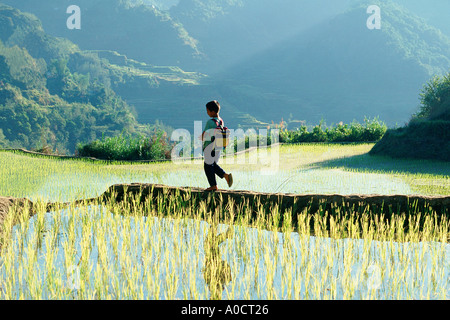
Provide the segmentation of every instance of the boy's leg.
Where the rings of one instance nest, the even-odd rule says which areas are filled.
[[[221,153],[220,150],[215,151],[214,149],[214,157],[217,153],[217,158],[215,158],[215,160],[213,164],[214,168],[214,172],[222,179],[223,179],[226,173],[219,165],[218,163],[220,156]]]
[[[217,174],[222,180],[224,177],[229,187],[231,187],[233,183],[233,178],[231,174],[226,174],[226,172],[216,163],[212,164],[214,165],[215,174]]]
[[[226,180],[229,187],[231,187],[233,183],[233,178],[231,174],[227,174],[219,165],[218,163],[220,156],[220,151],[218,151],[218,156],[213,164],[214,166],[214,172],[222,179],[226,178],[224,179]]]
[[[225,171],[219,166],[217,162],[218,162],[220,155],[220,150],[217,157],[213,163],[209,165],[205,161],[204,164],[204,170],[209,182],[210,186],[211,187],[215,187],[217,190],[217,184],[215,176],[217,174],[221,179],[225,178],[226,179],[229,186],[233,185],[232,184],[232,179],[231,174],[227,175]],[[212,154],[212,156],[215,157],[216,152],[213,149]]]
[[[211,165],[204,163],[204,170],[208,180],[210,187],[217,186],[217,184],[215,176],[215,163],[214,163]]]
[[[214,164],[213,162],[214,172],[216,174],[222,179],[225,177],[226,172],[215,162]]]

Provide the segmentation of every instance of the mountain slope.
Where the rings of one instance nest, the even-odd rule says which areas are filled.
[[[131,133],[141,130],[130,108],[111,88],[108,82],[107,70],[102,68],[100,60],[92,57],[91,73],[84,75],[79,71],[68,67],[75,56],[83,54],[74,44],[66,40],[52,37],[45,34],[39,21],[33,16],[7,6],[0,4],[0,140],[0,146],[7,147],[40,148],[48,145],[62,152],[73,152],[78,142],[99,138],[103,134],[110,135],[126,131]]]
[[[133,4],[142,4],[142,3],[147,5],[154,6],[161,10],[168,10],[172,7],[178,4],[179,0],[131,0],[129,1]]]
[[[276,0],[181,0],[179,4],[171,8],[170,13],[173,18],[179,20],[194,38],[198,40],[198,47],[207,56],[201,67],[201,71],[209,74],[224,70],[233,64],[241,62],[247,58],[297,34],[344,11],[352,0]]]
[[[50,0],[43,2],[31,0],[0,0],[34,12],[43,19],[44,29],[35,17],[25,14],[22,24],[17,16],[14,21],[31,32],[13,34],[8,16],[0,16],[0,37],[8,49],[16,45],[25,49],[33,60],[25,65],[40,68],[38,72],[19,72],[18,63],[11,64],[11,71],[1,77],[13,77],[7,82],[26,80],[29,85],[33,82],[69,103],[75,102],[97,104],[89,96],[87,88],[95,82],[127,102],[130,111],[134,107],[140,123],[151,123],[158,119],[171,126],[192,130],[193,121],[205,119],[204,103],[217,98],[224,107],[222,111],[229,127],[265,126],[272,121],[290,118],[316,124],[323,118],[330,122],[362,120],[364,116],[379,116],[390,125],[407,121],[417,106],[419,89],[433,74],[441,74],[449,69],[450,43],[448,38],[405,9],[388,2],[349,0],[279,0],[182,0],[167,13],[150,6],[139,6],[140,0],[77,0],[82,10],[82,30],[68,30],[66,26],[68,0]],[[382,30],[366,29],[367,5],[376,3],[382,8]],[[58,65],[52,65],[53,58],[59,61],[61,71],[67,67],[71,77],[65,88],[58,87],[56,78],[49,79],[47,73],[50,68],[58,69]],[[354,2],[363,4],[346,12],[346,8]],[[49,35],[64,36],[76,42],[84,51],[71,41]],[[17,56],[27,59],[25,52]],[[175,65],[190,66],[186,70]],[[77,89],[71,94],[72,83]],[[163,3],[150,0],[144,3]],[[206,74],[184,70],[201,71]]]
[[[425,1],[421,0],[391,0],[407,8],[412,12],[425,20],[427,24],[431,25],[439,29],[443,32],[450,37],[450,26],[448,13],[450,12],[450,1],[444,0],[429,0]]]
[[[137,61],[117,52],[105,50],[83,51],[67,39],[50,36],[44,30],[39,20],[34,16],[0,4],[0,60],[0,145],[5,146],[35,148],[47,143],[62,152],[73,152],[78,142],[87,142],[105,135],[114,135],[124,130],[131,132],[149,132],[139,123],[152,125],[158,120],[166,125],[193,131],[194,121],[205,119],[204,104],[208,101],[220,97],[220,93],[208,84],[205,75],[194,72],[187,72],[177,67],[163,67]],[[231,106],[224,109],[223,115],[227,120],[227,124],[235,126],[241,123],[250,125],[256,121],[250,116]]]
[[[4,3],[24,11],[35,14],[42,22],[45,30],[49,35],[66,38],[79,46],[82,50],[104,50],[117,51],[132,59],[156,65],[174,65],[191,70],[201,57],[201,53],[196,46],[196,40],[191,37],[181,24],[173,20],[167,13],[149,5],[139,4],[133,4],[128,0],[80,0],[75,2],[68,0],[46,0],[42,2],[33,0],[0,0]],[[69,30],[65,24],[70,15],[66,13],[67,8],[75,3],[81,9],[81,30]]]
[[[438,30],[425,24],[423,20],[415,16],[403,8],[393,4],[379,3],[382,8],[382,30],[369,30],[366,26],[366,21],[369,16],[366,12],[367,4],[357,6],[342,14],[263,53],[256,55],[221,75],[221,84],[228,89],[228,95],[232,103],[241,106],[243,111],[258,115],[264,121],[285,118],[290,114],[296,119],[318,122],[322,117],[330,122],[362,120],[364,116],[379,116],[390,125],[407,121],[418,105],[418,94],[422,86],[432,75],[443,74],[450,69],[450,40]]]

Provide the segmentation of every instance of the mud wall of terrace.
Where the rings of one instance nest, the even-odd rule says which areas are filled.
[[[265,222],[261,226],[266,229],[281,231],[286,218],[290,225],[297,231],[298,217],[300,213],[308,213],[311,234],[314,234],[314,228],[317,218],[321,219],[320,223],[330,229],[330,218],[337,222],[341,219],[355,219],[361,226],[364,222],[357,218],[367,212],[367,218],[377,222],[383,221],[388,222],[396,215],[405,215],[404,230],[408,231],[409,226],[408,217],[421,215],[417,227],[421,229],[426,216],[435,216],[437,224],[444,220],[448,229],[450,217],[450,196],[435,197],[396,195],[332,195],[310,194],[306,195],[292,194],[275,194],[246,191],[226,190],[207,192],[200,188],[180,187],[172,187],[154,184],[141,184],[137,183],[113,185],[97,198],[79,200],[72,203],[47,203],[44,207],[48,212],[71,205],[83,205],[91,203],[103,204],[107,207],[112,205],[120,209],[108,208],[113,212],[121,212],[121,206],[141,206],[146,211],[148,207],[164,216],[172,216],[177,212],[183,212],[182,208],[190,208],[191,217],[206,220],[213,218],[219,223],[235,222],[253,226],[261,217]],[[27,208],[30,218],[36,211],[36,207],[30,200],[0,197],[0,230],[2,230],[3,222],[12,207]],[[343,230],[342,237],[350,237],[350,231]],[[199,210],[200,206],[204,206],[208,210]],[[19,219],[14,219],[16,224]]]

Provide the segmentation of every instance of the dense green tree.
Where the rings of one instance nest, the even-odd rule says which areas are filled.
[[[420,110],[417,114],[417,118],[425,118],[433,120],[441,119],[442,120],[450,121],[450,72],[446,75],[441,77],[437,76],[433,78],[425,85],[420,95],[420,99],[421,103]]]
[[[381,140],[371,149],[370,154],[377,155],[382,155],[400,158],[409,158],[430,159],[446,161],[450,161],[450,73],[445,76],[433,78],[425,84],[420,94],[421,105],[419,111],[407,125],[401,128],[388,130]]]

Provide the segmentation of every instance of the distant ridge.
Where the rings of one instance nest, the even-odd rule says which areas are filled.
[[[434,75],[441,75],[450,69],[450,39],[435,28],[426,25],[424,21],[405,9],[394,4],[382,2],[382,30],[370,30],[365,26],[368,17],[366,5],[360,5],[328,21],[247,60],[221,74],[222,86],[227,88],[230,103],[240,105],[244,112],[249,112],[257,106],[261,121],[285,118],[291,113],[293,118],[315,123],[323,119],[331,123],[358,121],[362,121],[364,117],[379,117],[390,126],[406,122],[418,106],[417,93],[428,79]]]

